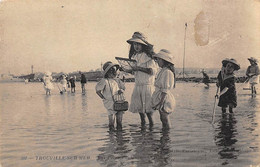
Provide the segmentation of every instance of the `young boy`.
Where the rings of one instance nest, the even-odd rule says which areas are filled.
[[[231,58],[232,59],[226,59],[222,61],[223,68],[222,69],[219,73],[217,79],[218,79],[217,84],[218,87],[220,87],[219,101],[218,106],[220,106],[222,109],[222,113],[226,113],[226,108],[229,107],[229,112],[232,113],[233,113],[233,107],[234,109],[237,105],[237,100],[235,84],[236,79],[234,73],[235,70],[239,70],[240,69],[240,65],[238,64],[236,60]],[[217,97],[219,96],[217,95],[216,95]]]

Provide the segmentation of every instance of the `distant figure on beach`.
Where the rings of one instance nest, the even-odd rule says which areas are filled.
[[[30,81],[28,79],[24,79],[24,83],[26,84]]]
[[[151,100],[152,94],[154,90],[154,85],[155,75],[158,67],[155,62],[152,58],[153,53],[154,55],[153,49],[153,45],[152,45],[146,41],[146,39],[142,33],[138,32],[134,32],[134,33],[131,39],[130,39],[126,41],[130,44],[129,59],[137,60],[137,66],[134,67],[130,70],[128,70],[124,71],[130,73],[134,74],[135,80],[135,86],[132,94],[130,107],[129,110],[134,113],[139,113],[141,121],[142,126],[146,124],[145,119],[147,114],[147,116],[149,121],[149,125],[153,127],[153,122],[152,115],[154,111],[152,108],[151,104]]]
[[[109,129],[112,130],[114,129],[114,124],[115,118],[116,116],[116,120],[117,128],[118,130],[122,129],[122,120],[124,111],[114,111],[113,106],[114,102],[113,98],[116,96],[121,95],[125,89],[124,83],[120,80],[121,79],[116,78],[117,72],[119,65],[113,63],[109,61],[110,62],[106,62],[103,66],[104,73],[104,77],[97,83],[96,88],[96,92],[97,94],[103,101],[104,106],[107,110],[109,122]]]
[[[76,85],[75,86],[76,76],[71,76],[69,80],[71,87],[71,93],[75,93],[75,89]]]
[[[46,92],[46,95],[50,95],[51,91],[54,87],[52,83],[52,79],[51,72],[45,72],[44,76],[43,77],[44,88]]]
[[[240,65],[238,64],[236,60],[231,58],[232,59],[226,59],[222,61],[223,68],[222,69],[219,73],[217,77],[217,86],[220,87],[220,91],[219,95],[216,95],[219,100],[218,106],[222,108],[222,113],[226,113],[226,108],[229,107],[229,113],[233,113],[233,108],[236,108],[237,104],[237,100],[235,83],[236,79],[234,73],[235,70],[239,70],[240,69]]]
[[[259,68],[257,62],[258,64],[258,60],[256,58],[252,57],[248,58],[248,59],[251,65],[249,66],[248,67],[246,72],[246,76],[248,77],[250,85],[251,85],[251,90],[252,96],[255,94],[257,94],[256,90],[255,85],[259,83]]]
[[[70,88],[70,83],[69,79],[70,79],[68,75],[66,75],[67,87]]]
[[[204,69],[203,68],[201,72],[203,75],[203,81],[202,81],[208,88],[209,86],[210,79],[208,75]]]
[[[81,76],[81,83],[82,93],[85,93],[85,85],[87,82],[85,75],[83,73],[82,74],[80,70],[79,73]]]
[[[60,82],[62,86],[62,92],[66,92],[67,83],[66,76],[63,74]]]
[[[174,111],[175,105],[175,99],[171,91],[175,86],[175,71],[174,66],[173,57],[169,51],[165,49],[161,49],[159,53],[154,55],[154,57],[158,64],[161,69],[157,75],[155,82],[155,90],[152,96],[152,103],[153,109],[158,110],[159,110],[160,116],[161,121],[164,129],[169,129],[170,125],[169,114]]]

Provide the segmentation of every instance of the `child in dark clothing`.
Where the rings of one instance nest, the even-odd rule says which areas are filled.
[[[71,86],[71,93],[75,93],[75,88],[76,84],[75,86],[76,77],[74,76],[75,77],[70,77],[69,81]]]
[[[209,86],[210,78],[209,77],[205,70],[203,69],[201,73],[203,74],[203,81],[202,81],[208,88]]]
[[[234,73],[235,70],[239,70],[240,68],[240,66],[235,59],[226,59],[222,61],[223,68],[222,69],[219,73],[217,77],[218,81],[217,82],[217,86],[220,87],[219,101],[218,106],[222,108],[222,113],[224,113],[226,112],[226,108],[229,107],[229,112],[232,113],[233,113],[233,108],[236,108],[237,104],[237,100],[235,83],[236,79]],[[219,96],[217,95],[216,95],[217,97]]]

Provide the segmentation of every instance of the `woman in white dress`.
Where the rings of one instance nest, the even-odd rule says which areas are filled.
[[[171,91],[175,88],[175,77],[174,66],[173,57],[169,51],[165,49],[162,49],[158,54],[154,55],[155,58],[158,64],[161,68],[161,69],[157,75],[155,82],[155,90],[152,96],[152,103],[153,109],[158,110],[159,110],[161,122],[162,122],[163,128],[168,129],[170,128],[170,125],[169,114],[174,111],[175,105],[175,99]]]
[[[258,64],[258,60],[255,58],[252,57],[248,58],[248,59],[251,65],[247,68],[246,74],[249,79],[249,82],[251,86],[252,96],[255,94],[256,94],[256,90],[255,85],[259,83],[259,68],[257,62]]]

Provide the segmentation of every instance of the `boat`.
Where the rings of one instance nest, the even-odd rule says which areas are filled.
[[[22,78],[12,76],[14,75],[8,74],[1,74],[0,81],[1,83],[10,82],[24,82],[24,79]]]

